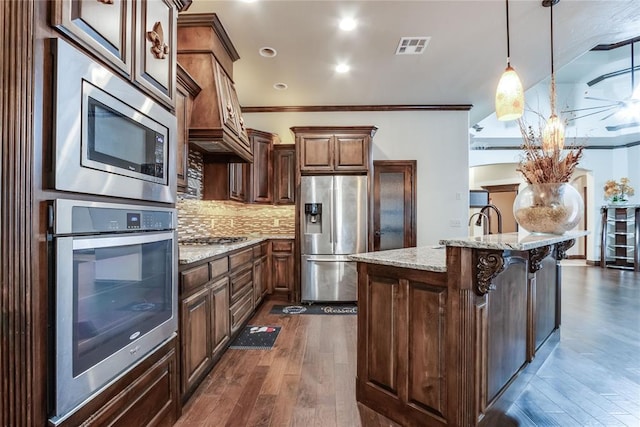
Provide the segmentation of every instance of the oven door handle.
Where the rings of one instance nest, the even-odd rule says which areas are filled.
[[[168,240],[173,240],[177,243],[177,231],[165,231],[163,232],[152,232],[136,234],[107,234],[96,236],[77,236],[73,237],[73,250],[112,247],[150,243]]]

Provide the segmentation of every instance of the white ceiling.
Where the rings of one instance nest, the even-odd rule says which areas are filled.
[[[492,114],[495,86],[506,64],[506,30],[505,3],[501,0],[344,1],[322,0],[317,1],[261,0],[251,3],[240,1],[195,0],[187,13],[216,12],[241,57],[234,65],[234,77],[241,106],[300,106],[426,104],[471,104],[470,124],[478,123]],[[554,60],[557,71],[595,46],[627,40],[640,35],[640,0],[562,0],[554,9]],[[526,89],[534,88],[550,74],[549,8],[542,7],[540,0],[510,0],[511,63],[518,72]],[[566,88],[590,80],[601,59],[585,56],[571,66],[565,74],[558,73],[558,83]],[[395,51],[400,37],[430,36],[430,41],[424,55],[395,56]],[[339,19],[349,15],[358,21],[357,29],[347,33],[338,28]],[[266,46],[274,48],[278,53],[273,59],[259,56],[259,49]],[[348,62],[352,70],[345,74],[336,74],[333,67],[340,62]],[[288,90],[274,90],[274,83],[287,83]],[[562,88],[559,95],[559,108],[576,108],[561,101]],[[612,97],[604,91],[600,89],[595,96]],[[512,125],[497,128],[514,129]],[[614,55],[604,52],[603,58]],[[583,99],[583,95],[569,97]]]

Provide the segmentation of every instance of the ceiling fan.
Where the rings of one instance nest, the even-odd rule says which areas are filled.
[[[604,121],[617,114],[623,112],[629,112],[631,121],[606,127],[607,131],[614,131],[629,127],[640,126],[640,84],[636,89],[635,84],[634,44],[639,38],[635,38],[624,44],[629,44],[631,49],[631,68],[612,72],[599,77],[587,83],[589,87],[603,80],[630,72],[631,74],[631,96],[627,98],[619,100],[588,96],[583,97],[587,100],[599,101],[602,105],[561,111],[564,113],[574,113],[567,121],[571,121],[590,116],[606,113],[606,115],[599,120]]]

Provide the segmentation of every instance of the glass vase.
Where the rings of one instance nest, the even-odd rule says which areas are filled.
[[[567,183],[546,183],[544,184],[530,184],[517,194],[513,207],[513,214],[519,226],[529,232],[536,234],[563,234],[577,226],[583,216],[583,203],[581,195],[573,186]]]

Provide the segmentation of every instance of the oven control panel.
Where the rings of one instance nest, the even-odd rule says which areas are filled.
[[[64,234],[120,232],[172,230],[176,228],[175,208],[168,208],[121,204],[112,204],[97,202],[80,202],[59,199],[55,201],[56,206],[55,213],[55,234]]]

